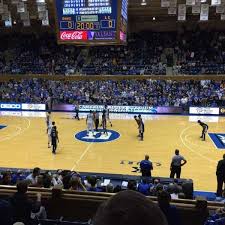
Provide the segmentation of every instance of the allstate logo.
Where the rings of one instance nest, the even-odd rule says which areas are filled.
[[[97,132],[95,131],[94,133],[90,132],[89,135],[86,130],[80,132],[76,134],[75,133],[75,138],[79,140],[84,142],[99,143],[108,142],[113,141],[119,138],[120,136],[121,135],[117,132],[112,130],[107,130],[107,134],[104,134],[102,129],[98,129],[100,130]]]

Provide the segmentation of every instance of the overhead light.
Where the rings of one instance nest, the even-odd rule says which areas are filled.
[[[151,19],[154,21],[157,19],[154,17]]]
[[[147,5],[146,0],[142,0],[141,5],[143,6]]]

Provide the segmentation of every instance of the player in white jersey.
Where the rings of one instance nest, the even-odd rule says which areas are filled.
[[[106,104],[104,109],[106,113],[106,118],[107,122],[109,122],[112,128],[112,125],[109,114],[110,113],[109,109],[107,105]]]
[[[47,112],[46,117],[46,122],[47,130],[50,122],[51,124],[51,112]]]
[[[51,135],[52,127],[52,123],[50,122],[47,129],[48,139],[48,148],[52,147],[51,146]]]
[[[94,116],[92,111],[91,110],[87,116],[86,120],[87,128],[87,133],[89,136],[90,130],[94,136]]]
[[[52,147],[51,146],[51,133],[52,125],[51,118],[51,114],[49,111],[46,116],[46,122],[47,128],[48,142],[48,148]]]

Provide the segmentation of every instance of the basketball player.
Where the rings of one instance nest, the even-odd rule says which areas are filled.
[[[138,115],[139,123],[139,127],[140,141],[143,141],[144,135],[144,123],[140,114]]]
[[[59,143],[58,133],[57,128],[54,121],[52,123],[51,133],[51,137],[52,151],[53,154],[56,154],[57,145],[57,141]]]
[[[51,125],[51,112],[49,112],[51,111],[47,112],[46,116],[46,120],[47,132],[48,134],[48,128],[50,123]]]
[[[76,103],[74,107],[75,115],[74,119],[80,120],[79,115],[79,105],[77,102],[77,105]]]
[[[208,125],[199,120],[198,121],[199,124],[202,128],[202,134],[200,138],[202,138],[202,141],[205,141],[205,137],[209,127],[208,126]]]
[[[51,111],[52,109],[52,101],[53,103],[52,98],[50,93],[46,100],[45,105],[46,103],[46,110]]]
[[[137,116],[135,114],[134,118],[138,126],[138,130],[139,132],[138,137],[140,137],[139,123],[139,120]]]
[[[108,135],[107,130],[107,119],[106,112],[107,111],[103,110],[102,118],[102,122],[103,134],[104,134]]]
[[[51,146],[51,135],[52,125],[51,121],[49,121],[48,128],[47,127],[48,141],[48,148],[52,147]]]
[[[94,116],[92,111],[90,110],[89,114],[88,114],[86,119],[87,129],[87,134],[89,137],[90,130],[94,136],[94,127],[93,129],[94,123]]]
[[[94,113],[95,130],[97,132],[98,131],[99,123],[99,114],[96,110]]]
[[[105,105],[105,109],[104,109],[106,114],[106,118],[107,122],[109,122],[112,128],[112,125],[109,115],[110,112],[108,107],[109,106]]]

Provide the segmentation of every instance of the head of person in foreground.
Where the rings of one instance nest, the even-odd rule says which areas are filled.
[[[122,191],[115,195],[110,198],[99,207],[95,216],[93,220],[93,225],[152,225],[167,225],[166,219],[164,215],[158,206],[149,199],[140,193],[133,191]]]

